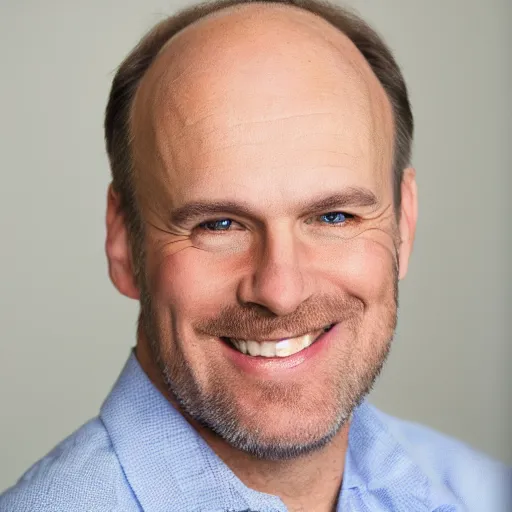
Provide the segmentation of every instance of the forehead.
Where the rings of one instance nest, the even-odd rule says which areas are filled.
[[[144,189],[156,184],[172,186],[175,200],[183,199],[208,185],[213,194],[218,181],[222,190],[228,180],[234,186],[264,187],[272,179],[275,187],[293,187],[290,178],[301,173],[302,180],[296,180],[299,188],[318,181],[319,175],[326,179],[378,187],[391,179],[390,167],[393,141],[391,107],[383,89],[363,57],[347,37],[323,20],[303,11],[285,6],[266,6],[247,5],[242,8],[221,11],[190,26],[168,43],[142,81],[133,106],[132,123],[139,174],[137,180]]]

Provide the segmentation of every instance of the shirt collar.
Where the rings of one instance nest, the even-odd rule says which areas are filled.
[[[145,512],[177,510],[232,511],[252,510],[257,511],[286,511],[280,498],[248,489],[213,451],[201,437],[150,381],[132,352],[119,378],[101,408],[100,415],[130,486]]]
[[[286,508],[280,498],[250,489],[232,472],[177,410],[173,407],[148,378],[132,352],[114,387],[101,408],[100,415],[130,486],[145,512],[152,512],[173,510],[232,511],[285,512]],[[338,502],[338,511],[347,510],[347,504],[354,499],[362,500],[370,510],[380,510],[384,502],[389,505],[388,510],[433,510],[436,497],[429,479],[394,438],[380,419],[374,407],[364,401],[354,411],[349,437],[343,481]]]
[[[460,510],[460,504],[438,479],[423,468],[407,448],[408,442],[392,429],[381,412],[367,401],[363,401],[354,412],[349,434],[349,440],[342,486],[337,512],[353,509],[345,506],[350,498],[354,496],[365,504],[369,510],[402,510],[451,512]]]

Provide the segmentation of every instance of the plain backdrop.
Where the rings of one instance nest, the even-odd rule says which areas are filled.
[[[106,191],[110,176],[103,141],[103,114],[115,68],[148,28],[187,3],[170,0],[106,0],[70,1],[0,0],[0,245],[0,491],[12,484],[28,467],[98,411],[134,345],[138,303],[118,295],[108,279],[104,248]],[[512,463],[511,223],[512,161],[512,38],[510,28],[512,8],[511,0],[364,0],[349,2],[383,35],[393,50],[408,82],[416,123],[414,158],[420,194],[417,240],[408,276],[400,289],[399,325],[390,359],[369,400],[388,413],[425,424],[464,441],[498,459]]]

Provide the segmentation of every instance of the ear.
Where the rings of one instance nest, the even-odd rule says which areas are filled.
[[[120,293],[132,299],[139,299],[140,295],[134,276],[128,233],[125,220],[125,216],[121,208],[121,204],[119,196],[114,190],[111,183],[108,188],[107,197],[106,228],[107,229],[105,248],[108,261],[109,275],[112,282]]]
[[[415,170],[412,168],[405,169],[401,185],[401,204],[399,228],[401,242],[399,250],[399,280],[403,279],[406,275],[410,256],[412,252],[416,228],[418,211],[417,192],[417,186],[415,178]]]

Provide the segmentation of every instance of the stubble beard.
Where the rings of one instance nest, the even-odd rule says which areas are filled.
[[[177,322],[172,318],[172,339],[164,338],[160,334],[151,295],[146,284],[142,282],[140,295],[141,311],[139,319],[140,325],[149,343],[155,362],[161,373],[165,386],[184,413],[234,447],[259,459],[276,461],[294,459],[324,448],[350,420],[352,414],[372,389],[389,355],[397,322],[398,296],[398,268],[393,264],[393,283],[381,323],[374,330],[367,346],[375,347],[372,353],[362,353],[361,361],[353,366],[336,368],[330,388],[334,390],[334,400],[319,400],[316,406],[326,411],[324,425],[311,425],[303,433],[302,439],[266,439],[261,436],[256,425],[245,425],[240,419],[240,413],[234,400],[223,391],[226,385],[213,368],[209,373],[209,388],[214,391],[206,392],[200,388],[192,370],[179,350],[174,351],[171,358],[166,348],[180,338],[176,328]],[[261,396],[270,403],[292,406],[292,412],[302,417],[299,389],[289,385],[287,389],[268,381],[262,388]],[[359,333],[355,321],[351,329],[356,337]]]

